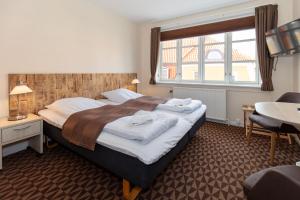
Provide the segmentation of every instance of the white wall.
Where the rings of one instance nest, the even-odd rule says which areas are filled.
[[[100,6],[96,0],[0,0],[0,117],[8,114],[8,94],[7,73],[52,73],[75,72],[137,72],[137,25],[122,17]]]
[[[229,16],[235,13],[241,13],[246,11],[259,5],[262,5],[270,3],[274,3],[279,5],[279,25],[290,21],[294,19],[293,12],[293,0],[260,0],[258,1],[254,1],[247,3],[211,11],[198,14],[155,23],[149,23],[140,25],[139,29],[140,33],[140,68],[138,74],[143,83],[139,86],[139,91],[146,94],[153,95],[169,96],[169,91],[172,87],[172,85],[159,85],[153,86],[148,84],[150,76],[150,31],[152,27],[159,26],[166,26],[174,24],[179,24],[189,22],[194,22],[198,20],[202,20],[204,18],[219,18],[223,16]],[[228,87],[227,103],[228,119],[232,121],[236,119],[242,119],[243,117],[241,107],[244,104],[252,104],[259,101],[271,101],[276,99],[280,95],[285,92],[294,90],[294,82],[295,76],[293,75],[295,70],[294,63],[294,59],[291,57],[285,57],[283,58],[279,58],[277,69],[274,73],[273,80],[275,91],[271,92],[263,92],[259,89],[239,88],[232,88]],[[197,86],[201,88],[206,86]]]

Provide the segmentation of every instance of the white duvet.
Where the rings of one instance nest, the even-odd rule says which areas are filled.
[[[191,129],[192,125],[191,123],[179,117],[177,124],[147,144],[143,144],[140,142],[134,140],[130,140],[111,134],[107,132],[103,131],[102,132],[97,139],[97,143],[112,149],[126,154],[137,158],[144,163],[148,165],[152,164],[158,160],[172,149],[189,130]],[[54,111],[47,109],[39,111],[39,114],[45,121],[54,126],[55,126],[61,129],[67,118],[61,115]]]

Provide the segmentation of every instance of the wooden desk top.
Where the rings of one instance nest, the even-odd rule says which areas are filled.
[[[242,105],[242,110],[247,111],[254,111],[255,109],[256,108],[252,105]]]

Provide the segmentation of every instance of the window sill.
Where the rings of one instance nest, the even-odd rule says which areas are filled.
[[[261,86],[257,84],[225,84],[219,83],[221,84],[215,83],[203,83],[185,82],[181,82],[163,81],[157,81],[157,85],[166,86],[203,86],[212,87],[229,88],[243,88],[247,89],[247,88],[251,89],[255,89],[260,90]]]

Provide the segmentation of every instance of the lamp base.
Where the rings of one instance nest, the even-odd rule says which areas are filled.
[[[28,118],[27,117],[27,115],[18,115],[16,116],[10,116],[8,117],[8,121],[16,121],[24,119]]]

